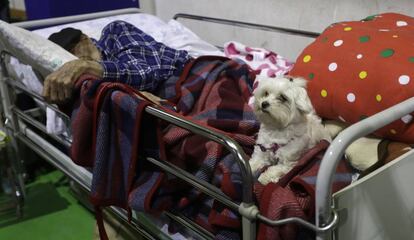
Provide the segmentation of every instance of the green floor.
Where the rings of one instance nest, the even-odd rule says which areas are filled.
[[[17,220],[13,211],[5,212],[0,213],[0,239],[27,240],[57,240],[75,240],[92,239],[94,235],[94,228],[95,222],[93,214],[77,202],[70,192],[67,182],[62,173],[58,171],[54,171],[50,173],[39,177],[32,183],[27,186],[27,197],[25,202],[23,218]],[[0,203],[5,201],[5,196],[0,194]]]

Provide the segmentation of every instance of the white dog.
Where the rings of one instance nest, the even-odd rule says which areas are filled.
[[[323,139],[330,141],[330,136],[328,132],[321,123],[320,118],[316,115],[306,91],[306,81],[303,79],[286,76],[275,78],[261,78],[257,87],[254,91],[254,111],[261,124],[253,154],[250,160],[250,166],[254,175],[263,168],[269,166],[259,177],[258,181],[264,184],[271,182],[276,182],[285,174],[292,169],[299,158],[309,149],[313,147]]]

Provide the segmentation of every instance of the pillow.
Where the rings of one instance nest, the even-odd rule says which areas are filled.
[[[172,48],[182,50],[186,50],[190,55],[194,57],[198,57],[203,55],[207,55],[224,56],[223,52],[213,45],[203,40],[193,32],[185,26],[179,22],[175,20],[171,20],[167,23],[168,27],[166,31],[163,42],[168,46]]]
[[[342,121],[351,124],[383,110],[413,96],[414,90],[414,19],[408,16],[392,13],[387,13],[368,17],[360,21],[336,23],[327,28],[321,35],[302,52],[290,74],[294,76],[301,76],[308,79],[308,92],[316,111],[322,118]],[[414,134],[413,115],[409,114],[379,130],[374,133],[379,136],[410,143],[414,143]]]
[[[51,72],[57,70],[60,66],[69,61],[76,59],[76,57],[59,46],[52,42],[27,30],[14,26],[3,21],[0,21],[0,32],[2,47],[15,56],[38,69],[43,76],[45,76]]]

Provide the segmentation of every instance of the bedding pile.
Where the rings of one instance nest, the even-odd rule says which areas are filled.
[[[178,180],[146,165],[137,159],[137,150],[142,157],[161,157],[193,173],[197,176],[209,182],[221,183],[221,188],[235,199],[239,198],[238,192],[242,189],[239,180],[236,188],[232,183],[233,171],[237,173],[238,169],[230,154],[226,152],[217,144],[171,126],[162,127],[158,136],[151,136],[157,128],[151,128],[156,121],[138,122],[145,114],[141,111],[149,102],[139,100],[129,87],[114,85],[97,80],[78,85],[81,90],[81,102],[73,113],[73,134],[72,157],[75,162],[84,166],[93,167],[94,178],[92,188],[92,199],[98,205],[112,204],[126,208],[130,206],[135,210],[144,210],[150,212],[158,212],[168,207],[184,208],[196,210],[194,201],[205,197],[182,184],[175,184]],[[248,73],[246,65],[224,58],[212,59],[202,57],[188,65],[180,79],[173,77],[168,80],[158,95],[175,103],[181,117],[212,127],[218,127],[240,142],[248,151],[253,146],[255,133],[258,126],[253,114],[246,101],[250,95],[252,78]],[[153,140],[158,138],[159,146],[163,146],[160,151],[151,147],[149,138]],[[146,131],[144,140],[138,145],[140,129]],[[222,101],[228,96],[235,101]]]
[[[189,186],[173,176],[168,175],[142,159],[146,157],[158,158],[172,163],[192,173],[200,179],[215,185],[224,193],[235,201],[240,202],[243,187],[238,166],[231,154],[220,145],[172,125],[157,121],[143,111],[145,106],[153,103],[139,92],[128,86],[99,80],[84,76],[77,84],[81,98],[72,114],[73,143],[70,155],[76,163],[93,169],[92,201],[98,207],[113,205],[154,214],[159,214],[166,209],[179,211],[213,233],[217,239],[239,239],[241,234],[238,213],[234,212]],[[163,109],[182,118],[192,121],[225,134],[237,141],[249,155],[252,151],[259,125],[248,103],[254,79],[254,75],[243,62],[217,57],[206,56],[198,58],[187,64],[181,76],[168,79],[155,94],[167,100],[176,107],[176,111],[169,105],[163,105]],[[317,154],[328,145],[322,142],[317,151],[313,150],[287,179],[285,185],[278,184],[263,186],[257,183],[255,187],[259,206],[268,217],[281,217],[298,216],[308,219],[312,219],[313,197],[313,186],[317,170]],[[339,171],[335,182],[343,187],[350,182],[349,168],[343,167],[344,171]],[[282,239],[285,233],[274,234],[274,239]],[[262,233],[266,235],[269,228],[261,225]],[[287,211],[284,215],[273,215],[280,210]],[[274,197],[283,194],[284,198]]]

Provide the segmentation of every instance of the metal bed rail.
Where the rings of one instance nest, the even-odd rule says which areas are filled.
[[[168,162],[164,162],[151,158],[147,158],[147,160],[165,171],[182,179],[194,187],[225,205],[231,209],[239,212],[243,219],[244,229],[247,229],[243,236],[247,239],[253,238],[256,219],[273,226],[278,226],[290,223],[296,223],[308,228],[317,232],[323,232],[327,231],[337,223],[337,215],[334,211],[332,222],[324,227],[318,228],[311,223],[299,218],[289,218],[276,221],[267,218],[260,214],[252,199],[253,190],[251,185],[252,179],[250,167],[248,164],[248,158],[240,146],[232,139],[219,133],[212,131],[201,126],[175,116],[162,110],[155,106],[149,106],[144,110],[150,114],[171,123],[224,145],[233,155],[238,162],[241,169],[244,169],[243,180],[245,188],[243,190],[243,202],[239,204],[234,202],[213,185],[209,183],[201,181],[191,174],[183,170]],[[63,160],[63,164],[56,162],[52,164],[60,169],[79,184],[89,190],[91,176],[87,175],[86,180],[82,180],[82,176],[78,172],[85,174],[78,169],[84,169],[70,162],[70,158],[41,137],[28,127],[28,125],[32,126],[45,133],[46,133],[45,127],[23,111],[12,105],[11,110],[16,116],[18,120],[21,133],[28,138],[33,140],[29,142],[19,134],[18,138],[33,148],[33,144],[37,144],[40,148],[34,150],[45,158],[49,157],[42,152],[52,153],[55,157],[55,161]],[[26,88],[17,83],[8,85],[13,88],[19,85],[18,90],[28,92]],[[42,97],[37,95],[36,99],[42,99]],[[6,82],[13,81],[7,78]]]
[[[174,21],[179,19],[179,18],[195,20],[199,21],[208,22],[245,28],[255,29],[265,31],[269,31],[292,35],[296,35],[304,37],[317,38],[320,34],[320,33],[309,31],[280,27],[276,26],[272,26],[260,24],[244,22],[235,20],[231,20],[218,18],[203,16],[182,13],[178,13],[173,16]]]
[[[248,158],[240,146],[232,139],[222,134],[212,131],[194,123],[177,117],[171,114],[167,113],[155,106],[150,106],[145,109],[147,113],[191,131],[223,145],[230,151],[238,162],[241,169],[242,177],[244,183],[243,198],[246,203],[253,203],[253,184],[250,167],[248,163]],[[12,104],[8,108],[19,120],[24,122],[51,136],[55,140],[66,147],[70,147],[71,141],[70,139],[64,138],[53,134],[47,133],[46,128],[43,123],[39,122],[30,115],[21,110]],[[70,121],[69,117],[58,109],[55,105],[49,104],[43,99],[43,97],[28,89],[21,83],[15,80],[13,80],[9,77],[3,76],[3,80],[9,87],[20,91],[42,102],[47,107],[55,111],[60,117],[65,118],[68,122]],[[6,56],[13,56],[9,53],[4,52],[0,54],[3,63]],[[220,190],[214,189],[217,195],[221,195]],[[220,198],[222,202],[226,202],[225,198]],[[231,201],[227,201],[227,205],[231,205]]]
[[[17,128],[13,130],[13,126],[9,125],[8,128],[14,131],[15,137],[21,141],[35,152],[69,177],[88,191],[90,192],[92,176],[90,172],[83,168],[74,164],[68,156],[59,149],[54,146],[32,129],[34,128],[43,133],[47,134],[46,127],[24,111],[22,111],[12,104],[12,105],[9,109],[10,113],[17,122]],[[239,209],[239,205],[233,202],[218,189],[213,185],[203,182],[199,180],[189,173],[174,166],[168,163],[164,163],[158,160],[152,159],[147,159],[152,163],[164,169],[166,165],[170,167],[166,171],[179,177],[208,195],[211,196],[232,209],[237,211]],[[7,84],[5,83],[12,80],[7,77],[6,80],[2,80],[1,84],[14,88],[17,84]],[[157,112],[154,114],[160,114],[160,110],[149,106],[146,110],[147,112],[152,111]],[[236,149],[241,148],[232,140],[228,140],[227,144],[231,146],[235,146]],[[177,123],[190,131],[198,131],[185,126],[185,123]],[[206,137],[211,138],[215,138],[214,140],[222,139],[220,136],[211,134],[212,137]],[[19,86],[18,90],[26,93],[25,87]],[[251,199],[252,199],[252,195],[245,194]],[[250,205],[254,204],[250,202],[245,201]],[[165,121],[171,121],[170,119],[166,118]],[[126,215],[122,214],[125,219]],[[57,140],[54,136],[53,139]]]
[[[12,97],[9,91],[17,91],[22,92],[36,99],[41,101],[48,107],[50,107],[58,112],[60,116],[68,118],[54,106],[46,103],[43,98],[36,93],[29,90],[18,81],[8,76],[5,60],[7,56],[13,56],[9,53],[4,52],[0,55],[3,70],[0,83],[0,88],[4,90],[4,94],[1,95],[8,99],[2,103],[6,106],[4,112],[8,121],[7,127],[14,136],[73,180],[88,191],[90,191],[92,176],[90,172],[74,164],[69,157],[33,130],[33,128],[49,136],[56,141],[66,147],[70,147],[70,142],[56,135],[47,133],[46,128],[43,123],[32,117],[29,113],[30,111],[23,111],[13,104]],[[246,206],[254,206],[253,203],[252,179],[247,157],[238,144],[231,139],[218,133],[213,133],[204,128],[184,120],[180,121],[180,119],[168,114],[162,118],[167,121],[175,121],[177,125],[198,133],[210,139],[223,144],[234,154],[239,163],[243,173],[243,177],[247,187],[244,191],[243,197]],[[190,174],[186,172],[186,176],[192,176],[186,178],[190,185],[194,185],[202,191],[228,206],[237,211],[239,206],[223,195],[215,186],[198,180]],[[154,107],[147,107],[146,111],[150,114],[157,116],[163,116],[163,111]],[[255,224],[250,221],[245,220],[244,224],[251,224],[248,226],[254,228]],[[153,164],[163,166],[162,162],[152,159]],[[124,213],[121,217],[126,218]],[[173,175],[174,170],[170,170]],[[253,235],[256,232],[252,231]]]
[[[322,160],[316,182],[316,190],[315,194],[316,198],[315,206],[316,212],[315,221],[318,226],[323,226],[332,221],[332,216],[330,215],[330,211],[332,203],[332,195],[331,188],[335,171],[346,149],[351,143],[359,138],[367,135],[406,115],[411,114],[414,110],[414,96],[404,101],[352,125],[340,133],[333,141],[327,150]],[[326,235],[323,233],[318,233],[318,239],[325,239]]]

